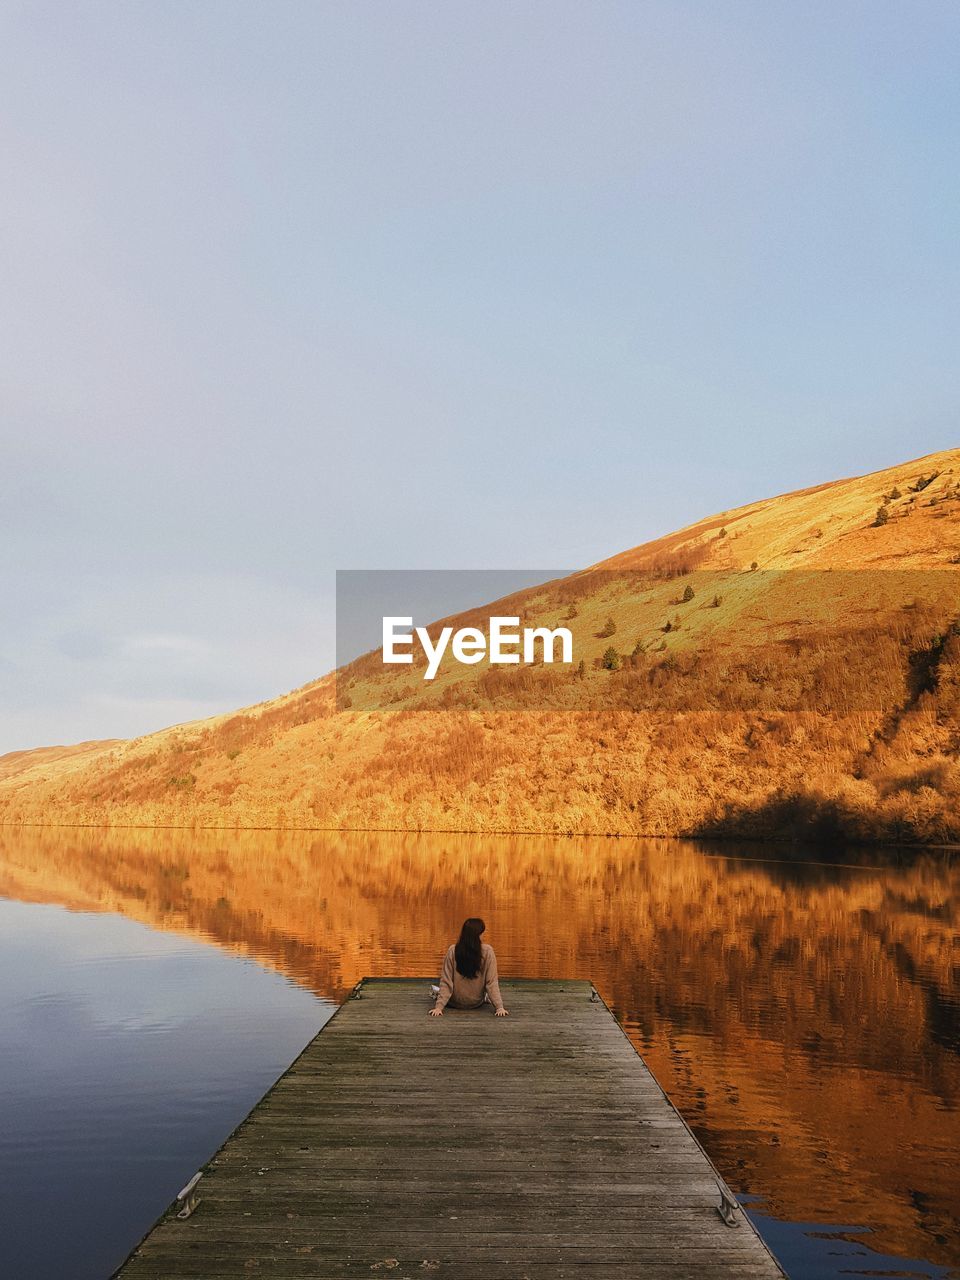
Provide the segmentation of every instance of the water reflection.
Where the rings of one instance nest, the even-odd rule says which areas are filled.
[[[192,941],[153,931],[121,917],[73,914],[57,908],[0,900],[0,1275],[15,1280],[105,1280],[193,1171],[205,1160],[333,1010],[281,976]]]
[[[738,1191],[761,1197],[764,1213],[795,1223],[851,1223],[871,1229],[870,1250],[945,1266],[960,1263],[960,1174],[954,1154],[960,1139],[960,933],[958,929],[958,868],[946,857],[924,854],[909,862],[852,867],[790,859],[757,861],[757,846],[734,858],[693,842],[361,834],[52,830],[0,834],[0,895],[121,913],[154,926],[190,933],[255,957],[325,996],[340,998],[363,974],[430,974],[453,927],[468,913],[486,916],[504,973],[592,977],[723,1173]],[[846,1256],[836,1274],[856,1272],[853,1256]]]

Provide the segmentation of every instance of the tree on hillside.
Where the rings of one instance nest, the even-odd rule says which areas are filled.
[[[616,671],[620,669],[621,665],[621,659],[619,654],[613,646],[609,646],[603,654],[602,663],[603,668],[610,671]]]
[[[873,523],[873,527],[881,527],[889,522],[889,509],[885,504],[880,506],[877,510],[875,519]]]
[[[686,603],[693,599],[695,595],[693,587],[688,584],[685,588],[682,597],[682,602]]]
[[[603,627],[598,634],[600,638],[606,638],[611,636],[616,633],[617,628],[616,623],[613,617],[609,616]]]

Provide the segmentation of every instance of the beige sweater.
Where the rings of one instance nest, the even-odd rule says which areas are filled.
[[[440,980],[440,992],[435,1006],[441,1010],[449,1004],[453,1008],[477,1008],[483,1003],[485,994],[496,1011],[504,1007],[499,987],[496,957],[493,948],[487,944],[481,943],[482,956],[480,972],[473,978],[467,978],[457,972],[455,962],[455,946],[451,945],[444,956]]]

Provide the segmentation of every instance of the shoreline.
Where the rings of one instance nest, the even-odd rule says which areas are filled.
[[[429,827],[312,827],[265,825],[215,825],[199,823],[67,823],[5,822],[0,819],[0,831],[22,829],[38,830],[167,831],[197,831],[226,833],[265,832],[301,834],[443,835],[497,838],[532,838],[566,840],[583,839],[692,841],[719,845],[742,844],[784,847],[789,849],[824,848],[824,842],[752,835],[728,835],[722,836],[691,834],[636,833],[589,831],[545,831],[530,829],[480,829]],[[852,850],[923,851],[960,852],[960,843],[941,842],[923,843],[871,841],[867,842],[843,841],[832,847]],[[843,865],[826,861],[821,865]]]

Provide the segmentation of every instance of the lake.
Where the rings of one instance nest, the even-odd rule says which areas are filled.
[[[591,978],[794,1280],[832,1280],[853,1275],[960,1277],[960,863],[946,853],[822,852],[660,840],[337,833],[4,829],[0,841],[0,1271],[21,1280],[105,1280],[174,1196],[317,1030],[362,975],[432,974],[465,915],[483,915],[503,974]]]

